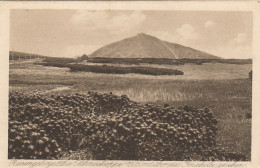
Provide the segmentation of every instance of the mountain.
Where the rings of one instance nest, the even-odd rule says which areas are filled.
[[[120,58],[163,58],[180,59],[184,58],[195,59],[217,59],[221,58],[195,49],[189,47],[183,46],[179,44],[163,41],[155,37],[142,33],[136,34],[136,36],[124,39],[120,41],[112,43],[103,47],[102,47],[91,54],[90,57],[97,57]]]

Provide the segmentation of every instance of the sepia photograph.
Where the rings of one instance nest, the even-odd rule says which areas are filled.
[[[253,11],[227,11],[133,10],[45,9],[10,9],[9,44],[9,76],[8,121],[8,160],[103,160],[166,161],[251,161],[252,119],[253,45]]]

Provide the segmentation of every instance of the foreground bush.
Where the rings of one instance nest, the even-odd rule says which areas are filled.
[[[72,153],[72,158],[85,158],[84,153],[92,159],[111,160],[246,160],[245,156],[237,153],[228,153],[224,150],[218,149],[216,142],[217,130],[217,121],[208,109],[197,109],[193,107],[187,106],[177,108],[172,106],[166,105],[163,107],[152,104],[141,105],[128,99],[127,96],[116,96],[111,93],[107,94],[99,94],[94,92],[90,92],[86,95],[54,95],[26,94],[16,92],[9,95],[9,146],[8,157],[15,159],[53,159],[70,158],[67,153]]]

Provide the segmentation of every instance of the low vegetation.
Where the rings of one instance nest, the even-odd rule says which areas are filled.
[[[143,104],[148,103],[164,105],[166,102],[172,106],[184,106],[188,104],[198,109],[202,109],[207,106],[218,121],[217,127],[218,129],[216,138],[218,147],[223,147],[227,153],[238,152],[246,154],[246,160],[251,160],[251,139],[252,95],[252,82],[248,78],[248,73],[252,69],[251,65],[227,65],[229,66],[213,64],[197,66],[188,65],[195,68],[199,71],[191,71],[192,68],[182,71],[194,74],[200,73],[199,76],[206,76],[203,79],[195,80],[190,76],[174,76],[168,77],[133,75],[94,74],[86,73],[68,73],[68,68],[60,68],[44,67],[35,65],[31,62],[22,64],[10,64],[10,74],[9,79],[10,89],[10,93],[16,91],[30,93],[36,91],[40,91],[45,94],[40,96],[45,97],[47,91],[48,98],[51,94],[69,94],[73,95],[77,93],[87,94],[89,90],[105,93],[112,91],[115,95],[126,95],[132,100]],[[94,158],[88,149],[77,151],[72,151],[62,155],[61,159],[89,159]],[[71,89],[52,92],[50,91],[63,86],[70,86]],[[208,71],[202,71],[205,66]],[[209,78],[208,73],[215,78]],[[219,78],[224,75],[226,78]],[[243,73],[237,73],[238,70]]]
[[[72,72],[82,71],[87,72],[101,73],[114,74],[126,74],[133,73],[137,74],[154,75],[156,76],[161,75],[181,75],[185,74],[183,72],[179,70],[175,70],[163,68],[143,67],[124,67],[112,66],[102,65],[104,66],[96,65],[89,65],[79,64],[73,63],[75,64],[69,64],[65,62],[69,61],[71,60],[66,60],[63,62],[54,62],[50,61],[43,63],[38,63],[38,64],[46,66],[63,67],[69,68],[71,71]]]
[[[72,64],[67,67],[73,72],[79,71],[90,72],[100,73],[119,74],[126,74],[133,73],[137,74],[154,75],[158,76],[159,75],[181,75],[185,74],[183,72],[179,70],[175,70],[163,68],[142,67],[125,67],[109,66],[105,65],[101,66],[91,65],[73,64]]]
[[[66,58],[60,57],[62,58],[54,57],[50,57],[45,59],[44,58],[43,62],[51,64],[64,64],[64,65],[66,64],[79,62],[80,61],[79,59],[71,58]]]
[[[109,65],[105,65],[106,63],[113,64],[132,64],[136,65],[145,64],[173,65],[177,65],[192,64],[201,65],[204,63],[216,63],[239,64],[251,64],[253,60],[249,59],[245,60],[241,59],[176,59],[154,58],[100,58],[102,57],[89,58],[87,56],[74,59],[76,58],[63,58],[49,57],[43,60],[43,62],[38,63],[40,62],[34,63],[40,65],[58,67],[65,68],[69,68],[73,72],[81,71],[88,72],[100,73],[117,74],[126,74],[133,73],[137,74],[156,75],[154,76],[163,75],[182,75],[185,73],[180,70],[163,68],[149,67],[142,66],[122,67]],[[99,65],[91,65],[81,64],[81,61],[85,59],[82,58],[86,58],[87,62],[94,63],[103,63],[103,66]]]
[[[177,59],[157,58],[112,58],[96,57],[92,57],[94,58],[89,58],[85,59],[89,62],[94,63],[102,63],[121,64],[136,64],[134,65],[143,64],[147,64],[174,65],[178,65],[191,64],[189,63],[200,65],[204,63],[218,63],[237,64],[252,64],[252,60],[250,59]]]

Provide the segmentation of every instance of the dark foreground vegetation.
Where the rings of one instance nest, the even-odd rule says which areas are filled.
[[[144,67],[125,67],[109,66],[105,65],[101,66],[92,65],[74,64],[72,64],[67,67],[73,72],[79,71],[90,72],[100,73],[119,74],[126,74],[133,73],[137,74],[154,75],[181,75],[185,74],[183,72],[179,70],[175,70],[163,68]]]
[[[204,63],[218,63],[237,64],[252,64],[252,59],[177,59],[157,58],[109,58],[99,57],[95,57],[93,58],[89,58],[85,59],[89,62],[94,63],[102,63],[121,64],[136,64],[134,65],[143,64],[150,64],[171,65],[175,65],[194,64],[200,65]]]
[[[159,68],[139,66],[131,67],[123,67],[108,65],[91,65],[81,64],[81,60],[86,60],[91,63],[114,64],[132,64],[136,65],[145,64],[154,64],[177,65],[192,64],[201,65],[204,63],[212,63],[235,64],[252,64],[252,59],[182,59],[148,58],[102,58],[98,57],[94,58],[90,58],[86,57],[86,59],[78,58],[79,59],[71,58],[63,58],[49,57],[44,59],[42,63],[34,63],[46,66],[60,67],[69,68],[72,72],[81,71],[98,73],[121,74],[126,74],[133,73],[151,75],[182,75],[185,73],[179,70],[175,70],[164,68]]]
[[[38,63],[38,64],[46,66],[61,67],[69,68],[71,71],[72,72],[82,71],[87,72],[101,73],[114,74],[126,74],[133,73],[138,74],[153,75],[157,76],[158,75],[181,75],[185,74],[183,72],[179,70],[175,70],[163,68],[143,67],[124,67],[112,66],[102,65],[104,66],[98,65],[87,65],[74,63],[72,64],[67,63],[65,62],[70,60],[64,60],[64,62],[60,62],[56,61],[52,62],[50,61],[43,63]]]
[[[50,64],[67,64],[80,62],[80,61],[79,59],[71,58],[66,58],[60,57],[62,58],[53,57],[49,57],[43,60],[43,62]]]
[[[191,59],[187,58],[181,59],[157,58],[118,58],[96,57],[88,57],[88,56],[84,54],[84,55],[78,58],[52,57],[35,54],[26,53],[14,51],[9,51],[9,60],[21,60],[28,59],[43,58],[45,63],[51,63],[51,62],[55,64],[61,63],[65,64],[66,63],[73,63],[80,62],[84,60],[91,63],[101,63],[122,64],[129,64],[134,65],[145,64],[149,64],[170,65],[175,65],[194,64],[201,65],[204,63],[217,63],[238,64],[252,64],[252,59]]]
[[[252,81],[253,75],[252,69],[249,73],[249,79],[251,79]]]
[[[192,64],[201,65],[204,63],[216,63],[237,64],[252,64],[252,59],[177,59],[157,58],[113,58],[95,57],[91,58],[87,57],[82,57],[77,59],[73,58],[65,58],[49,57],[44,60],[44,62],[49,63],[56,63],[54,64],[61,63],[76,63],[85,60],[88,62],[93,63],[98,63],[109,64],[107,63],[114,64],[127,64],[131,65],[148,64],[171,65],[177,65]]]
[[[76,59],[72,58],[61,58],[49,57],[45,59],[44,58],[43,63],[36,63],[45,66],[64,67],[68,68],[73,72],[80,71],[100,73],[119,74],[126,74],[133,73],[151,75],[182,75],[185,73],[181,71],[163,68],[145,67],[140,66],[132,67],[123,67],[107,65],[89,65],[81,64],[81,61],[84,60],[91,63],[116,64],[132,64],[137,65],[144,64],[177,65],[192,64],[201,65],[204,63],[215,63],[238,64],[252,64],[252,59],[176,59],[154,58],[105,58],[97,57],[93,58],[83,57],[86,59],[80,58]]]
[[[78,159],[82,158],[87,159],[103,160],[107,159],[112,160],[175,160],[173,161],[194,160],[205,161],[248,160],[242,153],[231,153],[219,148],[216,143],[216,137],[218,133],[217,124],[218,122],[208,108],[202,109],[197,109],[191,106],[177,107],[166,105],[163,107],[153,104],[142,105],[130,100],[127,96],[116,96],[111,93],[107,94],[101,94],[94,92],[89,92],[85,95],[75,94],[55,95],[28,94],[17,92],[13,93],[11,92],[9,96],[9,128],[8,159],[61,159],[65,156],[74,156],[73,153],[80,153],[79,157],[71,157],[68,159]]]

